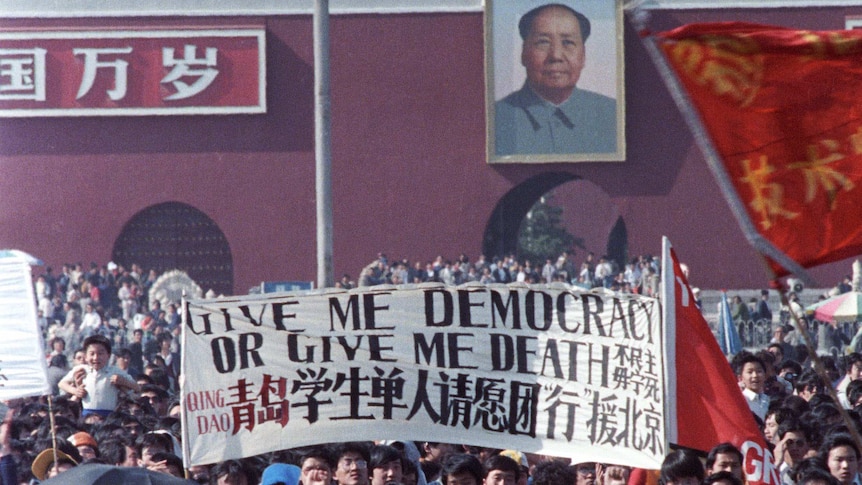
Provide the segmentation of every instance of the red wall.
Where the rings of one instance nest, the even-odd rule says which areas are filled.
[[[600,195],[589,198],[568,195],[568,208],[580,223],[609,228],[618,215],[626,220],[631,254],[659,253],[661,235],[669,235],[681,258],[691,267],[693,284],[707,288],[764,286],[767,278],[763,266],[745,241],[689,133],[634,31],[626,26],[627,162],[489,166],[485,161],[483,26],[481,13],[335,16],[331,23],[334,272],[357,274],[380,250],[398,258],[427,259],[439,254],[453,258],[463,251],[474,258],[481,251],[483,233],[495,205],[506,192],[532,176],[548,171],[566,171],[585,179]],[[310,16],[264,18],[267,29],[268,111],[267,115],[0,119],[0,247],[22,248],[56,266],[66,261],[106,262],[123,225],[138,211],[163,201],[177,201],[193,205],[217,222],[230,243],[234,262],[235,292],[242,293],[263,280],[316,279],[312,41]],[[741,19],[816,29],[842,29],[845,14],[862,13],[862,9],[820,8],[705,12],[669,12],[654,14],[655,31],[694,21]],[[849,262],[822,268],[814,273],[824,285],[832,284],[850,270]],[[124,18],[61,22],[109,27],[129,24]],[[36,20],[18,22],[4,20],[0,28],[27,25],[48,29],[53,23]],[[605,242],[591,235],[591,250],[602,254]]]

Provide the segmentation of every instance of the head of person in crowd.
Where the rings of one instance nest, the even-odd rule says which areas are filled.
[[[839,481],[826,470],[816,467],[805,471],[797,476],[795,482],[796,485],[841,485]]]
[[[324,447],[312,447],[305,450],[301,455],[299,461],[300,474],[299,480],[302,485],[330,485],[333,475],[332,470],[335,465],[333,458],[329,450]]]
[[[120,435],[107,440],[103,441],[100,446],[101,457],[109,464],[117,466],[132,467],[137,467],[140,465],[139,461],[140,455],[139,450],[132,438],[126,435]]]
[[[533,470],[531,476],[533,480],[533,485],[548,485],[571,484],[575,483],[576,477],[576,473],[574,469],[562,460],[549,460],[538,463]]]
[[[65,340],[61,337],[55,337],[50,340],[50,345],[53,354],[59,354],[65,352],[66,344]]]
[[[79,453],[84,461],[90,460],[100,456],[99,447],[96,441],[89,433],[82,431],[74,434],[68,438],[68,441],[74,445],[78,449]]]
[[[776,367],[780,365],[785,359],[784,351],[782,345],[776,342],[773,342],[768,345],[765,350],[773,355],[774,359],[774,363]]]
[[[824,402],[817,403],[817,405],[812,407],[811,411],[808,413],[811,418],[811,422],[817,423],[823,429],[839,424],[843,422],[843,417],[837,404],[834,403],[830,397],[825,394],[815,396],[815,398],[822,396]]]
[[[403,458],[400,451],[393,447],[388,445],[376,445],[371,449],[369,462],[368,466],[371,485],[384,485],[388,483],[400,483],[403,477]]]
[[[43,450],[36,456],[31,465],[31,473],[40,481],[52,478],[76,466],[82,461],[81,457],[77,454],[77,450],[72,454],[69,449],[65,449],[58,441],[58,449],[48,448]],[[64,444],[71,446],[69,443]]]
[[[97,371],[102,369],[108,365],[111,353],[111,343],[109,339],[101,335],[92,335],[84,340],[83,347],[86,355],[85,360],[87,365]]]
[[[812,369],[806,369],[795,381],[794,386],[796,394],[809,402],[813,396],[821,392],[826,388],[822,378],[818,375],[816,371]]]
[[[703,479],[703,485],[743,485],[743,480],[732,473],[727,471],[721,471],[709,474]]]
[[[848,377],[851,380],[856,380],[862,378],[862,355],[858,352],[852,352],[845,355],[840,358],[840,367],[844,375]]]
[[[573,465],[576,473],[576,480],[575,485],[595,485],[598,476],[596,463],[592,462],[584,462]]]
[[[137,443],[140,450],[140,458],[141,466],[148,467],[152,465],[154,455],[160,452],[172,453],[174,449],[173,442],[169,435],[165,433],[148,432],[137,438]]]
[[[803,369],[800,363],[795,360],[788,359],[783,361],[780,365],[779,370],[779,376],[792,384],[794,384],[798,376],[801,375]]]
[[[169,400],[169,395],[165,389],[156,385],[144,385],[141,389],[140,396],[148,400],[156,414],[161,417],[167,415],[168,404]]]
[[[851,408],[858,410],[862,410],[862,388],[862,380],[857,380],[849,383],[846,389],[847,398]]]
[[[76,350],[73,354],[73,361],[74,365],[84,365],[86,362],[86,354],[85,349],[81,348]]]
[[[449,454],[455,452],[455,447],[452,445],[447,443],[433,442],[415,442],[416,445],[420,453],[420,461],[423,462],[429,461],[434,462],[441,462],[444,457]]]
[[[743,458],[742,454],[738,448],[729,442],[725,442],[717,445],[711,449],[707,456],[705,467],[705,473],[709,475],[715,474],[721,472],[728,472],[740,480],[743,480],[743,475],[742,464]]]
[[[765,381],[766,377],[764,364],[757,356],[746,351],[742,351],[735,355],[732,362],[735,374],[744,388],[757,394],[763,393],[765,386]]]
[[[793,417],[793,412],[787,408],[783,407],[780,405],[770,406],[770,408],[766,413],[766,418],[764,422],[764,435],[767,441],[773,445],[778,443],[778,426],[785,420]]]
[[[185,471],[183,465],[182,459],[173,453],[165,452],[160,452],[153,455],[152,462],[159,465],[154,466],[151,464],[148,468],[151,470],[168,474],[180,478],[185,478]]]
[[[260,485],[296,485],[299,483],[308,484],[301,481],[300,475],[301,473],[300,468],[295,465],[282,463],[273,463],[265,468],[262,473]]]
[[[122,347],[124,348],[119,348],[114,351],[115,362],[115,366],[127,372],[129,371],[129,365],[131,357],[131,353],[128,348]]]
[[[359,442],[347,442],[336,445],[332,452],[333,458],[337,465],[335,471],[334,476],[335,482],[339,485],[366,485],[368,481],[369,446],[365,443]]]
[[[825,355],[821,357],[821,362],[826,372],[829,383],[838,381],[841,377],[841,371],[839,370],[837,360],[831,355]]]
[[[775,449],[776,453],[783,452],[783,458],[785,463],[792,467],[803,459],[810,449],[808,431],[801,421],[795,418],[787,418],[778,427],[777,433],[778,437],[778,443]]]
[[[848,434],[839,433],[828,435],[824,440],[819,450],[819,456],[821,460],[825,465],[830,474],[835,478],[843,485],[851,485],[857,477],[860,452],[855,440]]]
[[[213,465],[193,465],[187,469],[187,475],[189,479],[198,483],[205,484],[210,484],[210,473]]]
[[[254,485],[258,483],[258,474],[254,468],[245,460],[228,460],[216,464],[210,471],[210,475],[211,483],[218,485]]]
[[[442,465],[438,462],[430,461],[420,461],[421,472],[425,475],[426,483],[430,483],[435,481],[440,482],[442,469]]]
[[[483,480],[483,485],[516,485],[520,478],[520,465],[510,457],[499,454],[491,457],[485,461],[484,465],[486,472],[485,476]]]
[[[485,468],[476,456],[464,453],[454,453],[445,457],[442,463],[441,480],[443,485],[481,485],[485,477]]]
[[[666,454],[660,470],[659,485],[700,485],[704,477],[705,473],[704,467],[696,453],[687,449],[679,449]]]

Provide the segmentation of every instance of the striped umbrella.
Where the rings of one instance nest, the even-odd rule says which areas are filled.
[[[851,291],[827,299],[811,305],[806,308],[809,314],[813,314],[814,318],[821,321],[834,323],[851,322],[862,320],[862,292],[856,291]]]

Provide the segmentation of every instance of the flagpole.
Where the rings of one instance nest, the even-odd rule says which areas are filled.
[[[769,257],[809,285],[814,281],[803,267],[780,250],[758,232],[737,193],[729,175],[722,164],[720,156],[711,142],[700,116],[691,102],[657,44],[655,36],[646,27],[647,14],[640,6],[640,1],[635,5],[626,5],[626,10],[640,35],[642,42],[693,135],[694,140],[701,151],[723,194],[749,243],[759,252]]]
[[[808,331],[807,324],[803,324],[790,305],[786,290],[790,290],[785,286],[779,286],[778,290],[781,300],[781,305],[788,307],[788,311],[796,329],[802,336],[814,369],[823,382],[829,395],[837,405],[840,413],[849,433],[855,441],[857,448],[862,449],[862,438],[848,412],[840,402],[836,389],[832,386],[832,382],[827,373],[822,361],[816,351],[813,339]],[[772,278],[775,279],[774,273]]]
[[[675,299],[676,281],[674,275],[673,263],[670,255],[671,247],[669,240],[665,235],[662,239],[662,319],[664,323],[664,354],[665,361],[664,378],[666,390],[665,396],[673,396],[665,401],[665,410],[667,418],[666,427],[667,443],[676,443],[678,439],[678,423],[676,403],[676,377],[675,373],[676,365],[676,304]]]

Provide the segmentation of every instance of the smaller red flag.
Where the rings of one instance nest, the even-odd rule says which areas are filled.
[[[673,281],[665,281],[665,305],[673,305],[675,317],[673,322],[664,322],[668,332],[674,331],[675,356],[676,398],[670,400],[676,404],[676,445],[707,451],[719,443],[730,442],[740,449],[743,455],[743,468],[749,484],[781,485],[779,470],[774,467],[771,453],[747,403],[738,385],[738,381],[704,318],[695,304],[694,296],[673,250],[665,238],[665,264],[673,264]]]

